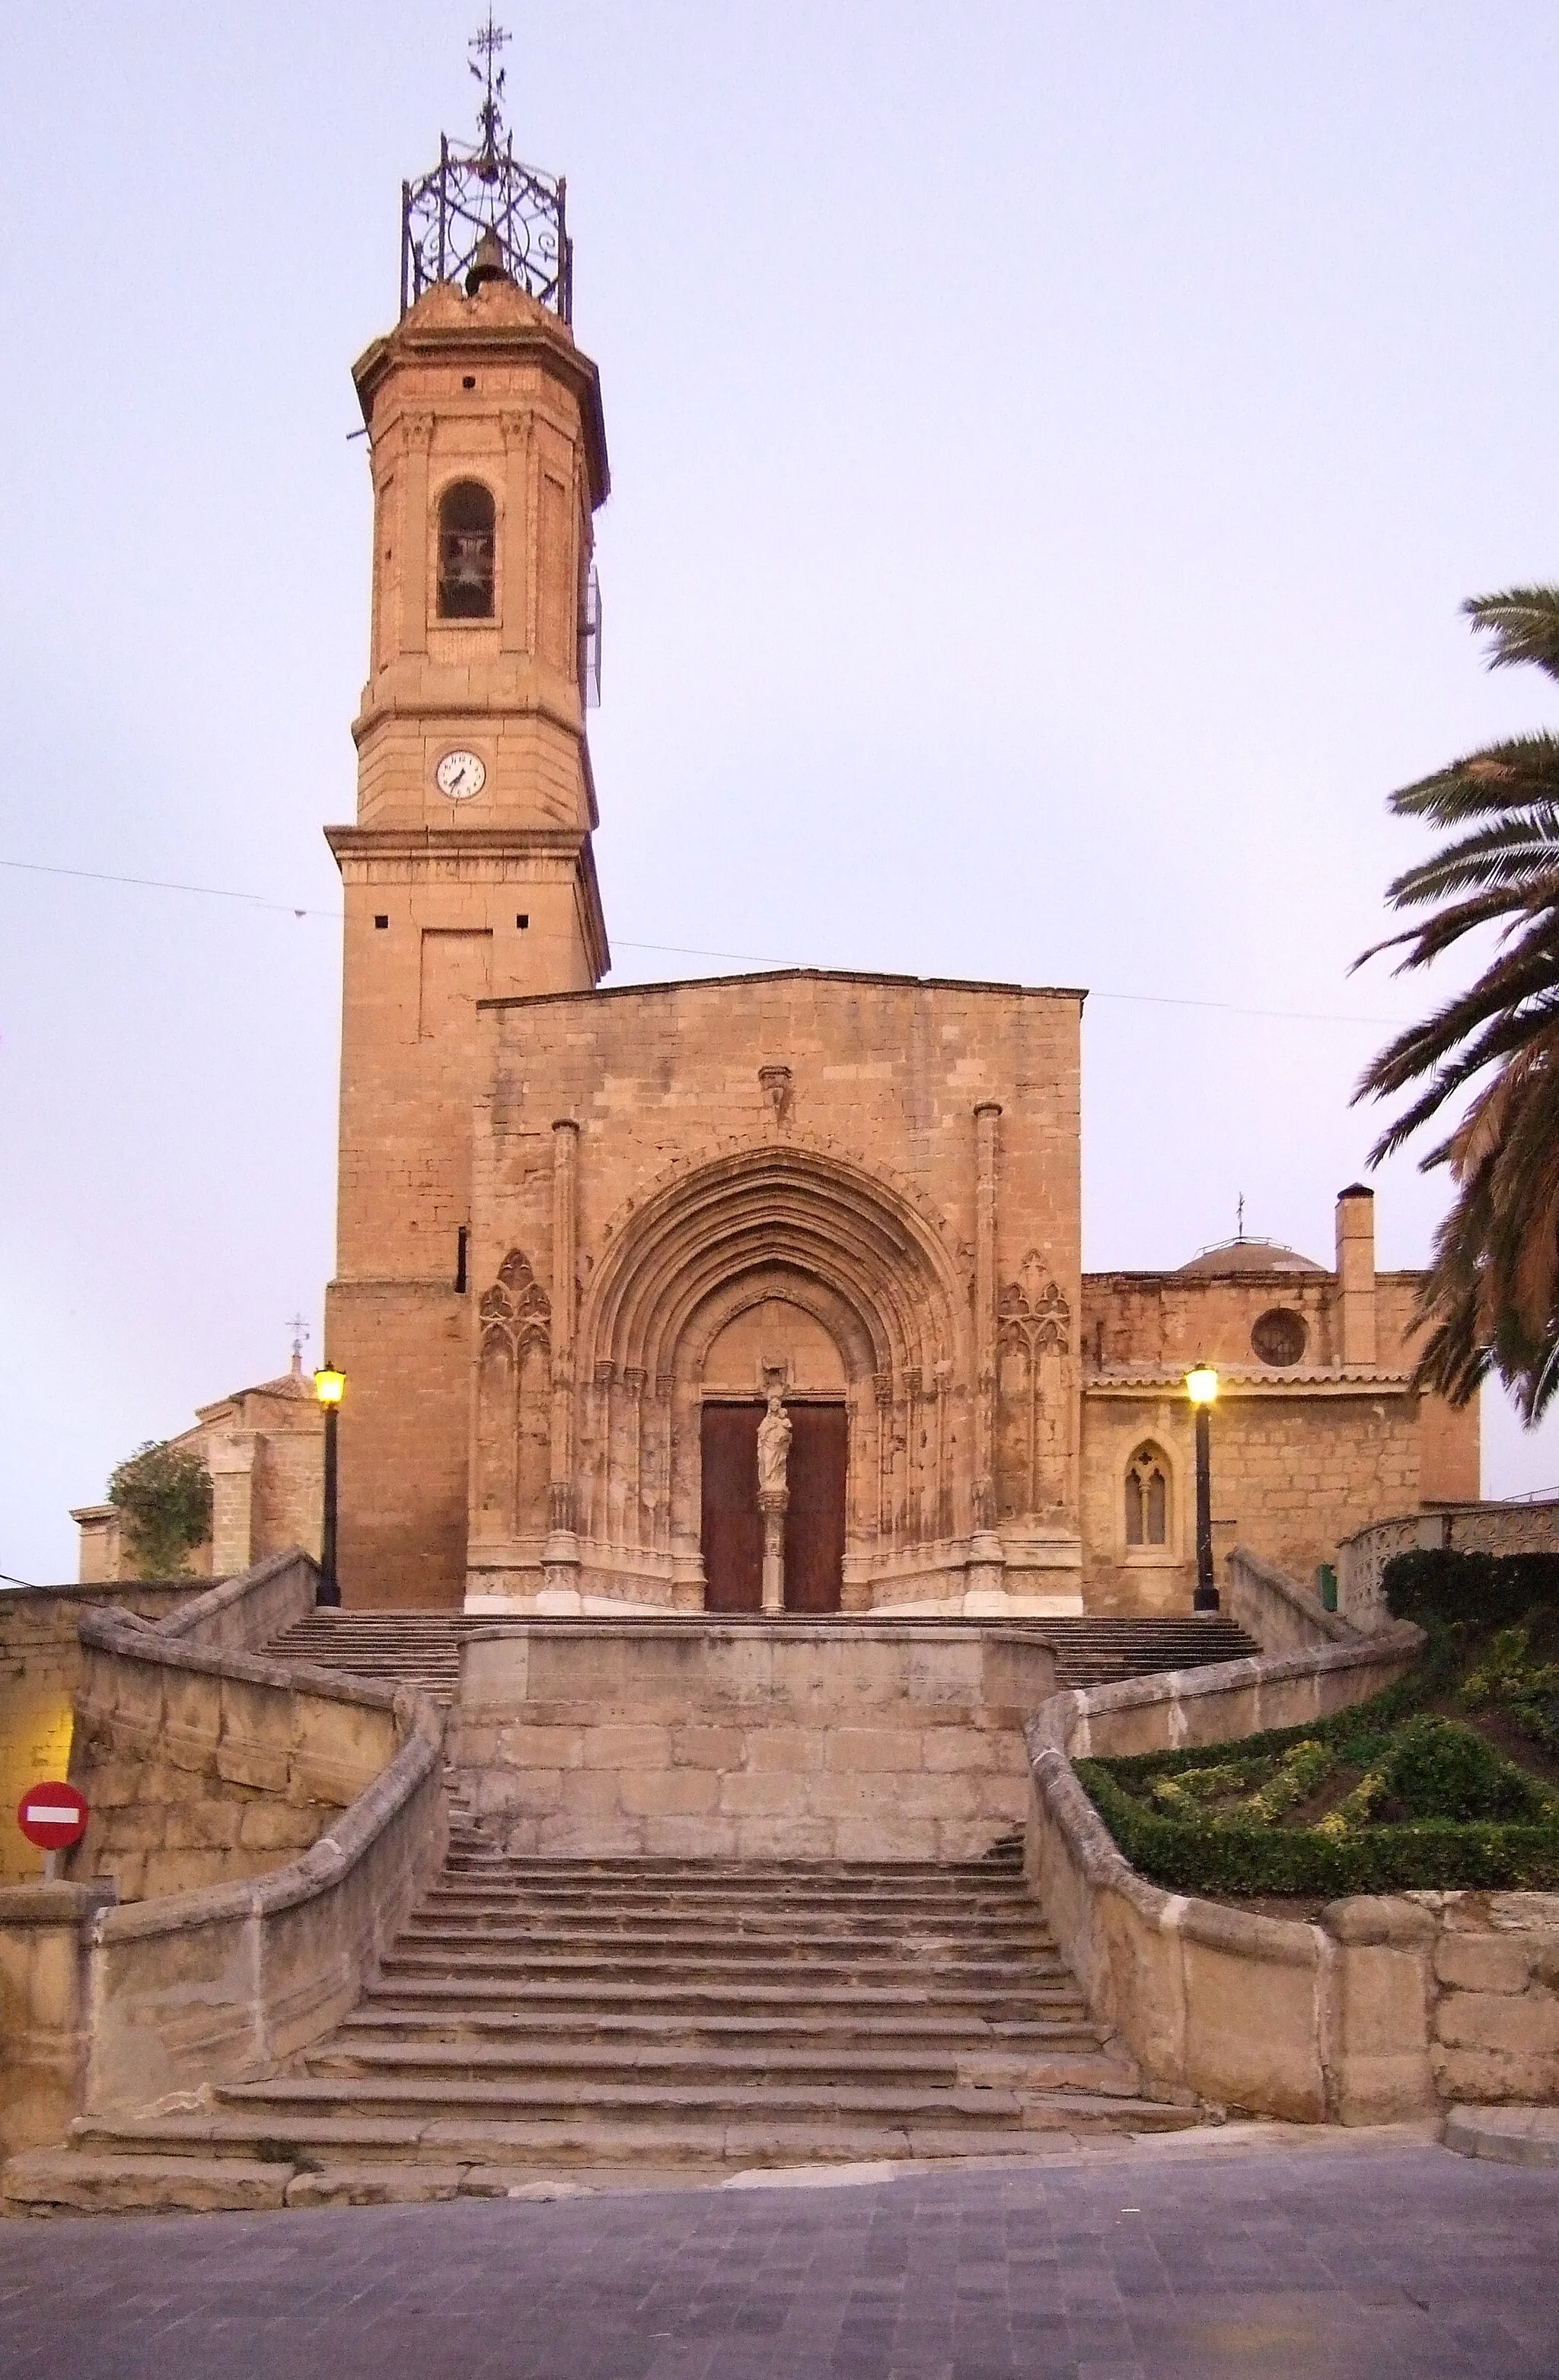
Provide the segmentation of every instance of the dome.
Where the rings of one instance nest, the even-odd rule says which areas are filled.
[[[1194,1257],[1175,1270],[1181,1276],[1228,1276],[1281,1273],[1323,1275],[1327,1269],[1285,1245],[1259,1238],[1242,1237],[1200,1250]]]

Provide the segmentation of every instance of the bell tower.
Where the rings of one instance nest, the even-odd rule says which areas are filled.
[[[489,996],[591,989],[610,963],[590,838],[598,820],[584,723],[598,654],[591,522],[609,488],[598,372],[574,344],[565,184],[519,163],[502,129],[497,52],[506,38],[490,19],[473,44],[484,93],[474,146],[444,140],[434,171],[403,188],[401,317],[353,368],[370,448],[374,502],[370,672],[353,732],[359,753],[357,822],[325,831],[344,879],[345,938],[336,1274],[327,1293],[327,1354],[348,1379],[340,1421],[339,1574],[347,1605],[458,1606],[465,1578],[469,1337],[466,1267],[474,1100],[480,1088],[478,1001]]]

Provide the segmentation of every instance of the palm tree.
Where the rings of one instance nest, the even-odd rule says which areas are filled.
[[[1437,1232],[1418,1314],[1426,1330],[1415,1381],[1465,1405],[1492,1370],[1506,1383],[1529,1426],[1559,1387],[1559,737],[1545,732],[1486,747],[1391,795],[1390,809],[1453,832],[1438,854],[1395,879],[1386,898],[1396,910],[1432,912],[1361,955],[1407,946],[1396,972],[1421,969],[1480,928],[1496,928],[1496,954],[1473,984],[1382,1050],[1361,1078],[1354,1099],[1412,1096],[1370,1154],[1375,1164],[1456,1101],[1452,1129],[1420,1161],[1420,1169],[1449,1168],[1455,1200]],[[1492,642],[1491,667],[1531,662],[1559,679],[1559,588],[1528,588],[1474,600],[1463,608]],[[1465,1107],[1456,1096],[1476,1085]]]

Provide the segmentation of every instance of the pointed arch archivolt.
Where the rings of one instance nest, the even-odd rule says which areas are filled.
[[[699,1523],[699,1421],[704,1358],[721,1329],[746,1307],[774,1297],[808,1311],[832,1337],[845,1365],[850,1425],[849,1550],[859,1557],[951,1536],[968,1490],[960,1470],[971,1338],[968,1296],[937,1230],[895,1189],[839,1155],[787,1142],[731,1151],[663,1184],[611,1232],[580,1313],[579,1377],[584,1400],[579,1500],[586,1535],[599,1541],[673,1554],[696,1550]]]

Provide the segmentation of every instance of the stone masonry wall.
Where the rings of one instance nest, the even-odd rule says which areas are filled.
[[[1407,1895],[1431,1923],[1426,1968],[1431,2066],[1441,2103],[1559,2102],[1559,1893],[1458,1893]]]
[[[1339,1542],[1369,1518],[1417,1505],[1419,1490],[1417,1400],[1396,1393],[1292,1396],[1229,1388],[1220,1396],[1212,1425],[1212,1495],[1215,1554],[1221,1564],[1236,1541],[1308,1585],[1320,1563],[1336,1561]],[[1125,1613],[1184,1610],[1195,1582],[1195,1482],[1193,1419],[1185,1395],[1106,1395],[1085,1390],[1083,1401],[1083,1536],[1090,1554],[1084,1590],[1090,1610]],[[1145,1440],[1163,1450],[1170,1474],[1169,1542],[1163,1549],[1128,1549],[1125,1541],[1125,1479],[1132,1455]]]
[[[26,1842],[15,1822],[16,1804],[31,1783],[66,1775],[71,1753],[72,1705],[83,1671],[77,1621],[83,1610],[110,1609],[160,1621],[200,1592],[207,1582],[194,1579],[109,1588],[44,1587],[0,1592],[0,1885],[30,1881],[43,1875],[43,1855]]]
[[[978,1855],[1020,1823],[1026,1807],[1026,1762],[1019,1723],[1054,1684],[1054,1660],[1047,1646],[1017,1635],[957,1628],[895,1632],[871,1623],[714,1627],[598,1622],[508,1624],[467,1637],[448,1755],[461,1786],[512,1853],[957,1860]]]
[[[112,1650],[85,1645],[69,1775],[92,1810],[86,1835],[67,1864],[74,1882],[112,1876],[122,1903],[266,1874],[313,1844],[335,1815],[356,1798],[395,1756],[397,1739],[394,1711],[335,1696],[295,1665],[250,1662],[250,1676],[224,1675],[219,1655],[163,1644],[156,1658],[128,1658],[123,1643]]]

